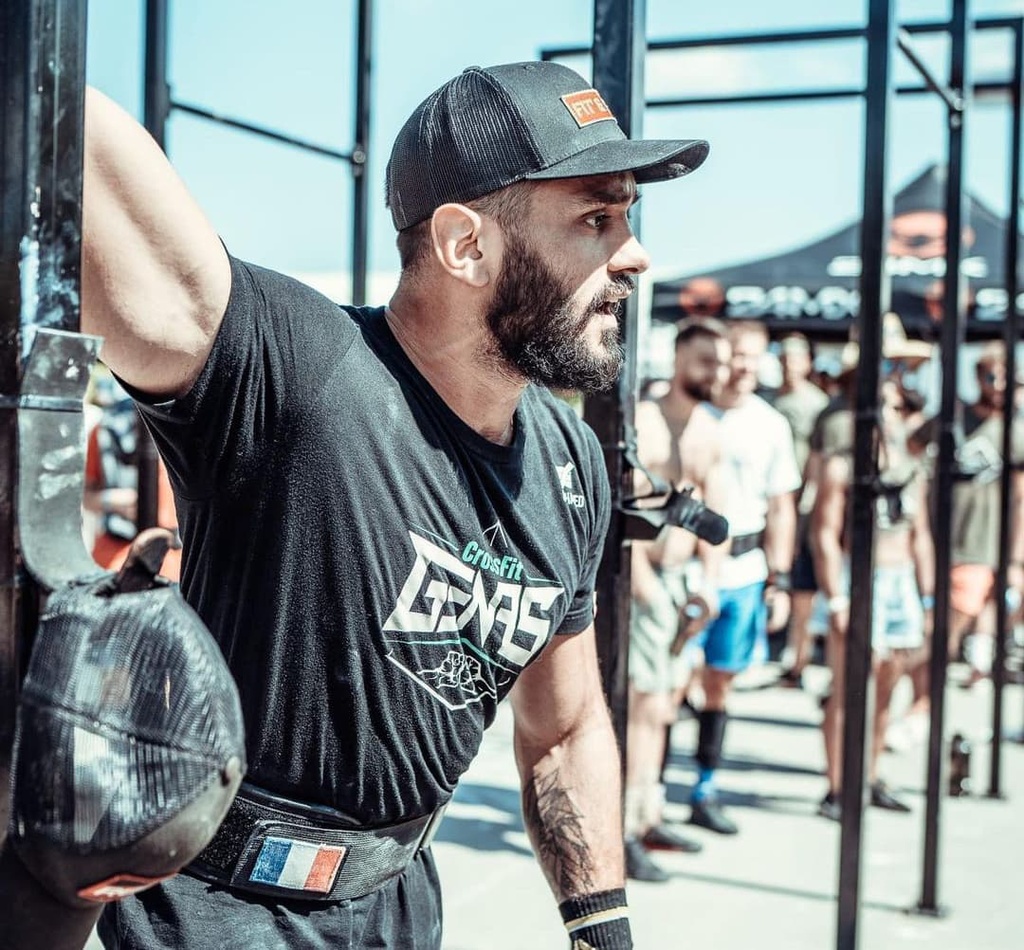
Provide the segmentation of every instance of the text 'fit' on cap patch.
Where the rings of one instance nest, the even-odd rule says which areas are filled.
[[[560,96],[561,100],[572,116],[578,127],[582,128],[597,122],[610,120],[615,122],[615,117],[599,93],[594,89],[587,89]]]

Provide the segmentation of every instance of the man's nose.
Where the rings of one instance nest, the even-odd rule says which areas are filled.
[[[646,250],[635,235],[631,235],[627,241],[619,248],[609,263],[609,269],[615,273],[640,274],[648,270],[650,263],[650,258]]]

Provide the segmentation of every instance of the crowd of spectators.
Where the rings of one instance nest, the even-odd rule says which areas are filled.
[[[776,669],[778,687],[806,689],[805,670],[814,663],[828,671],[818,692],[823,740],[821,817],[840,820],[845,645],[850,617],[849,523],[852,503],[855,383],[859,354],[856,342],[817,348],[797,332],[771,342],[762,324],[701,317],[680,324],[673,377],[658,386],[648,385],[638,411],[638,485],[651,472],[713,498],[730,521],[730,537],[709,578],[706,552],[693,545],[687,564],[665,552],[687,550],[667,529],[656,545],[644,545],[640,572],[635,551],[630,664],[630,738],[638,710],[670,729],[680,716],[696,716],[698,733],[689,823],[721,835],[741,830],[718,802],[715,774],[729,763],[722,755],[732,680],[754,666]],[[878,461],[872,589],[872,731],[866,766],[872,806],[906,814],[912,807],[888,788],[879,773],[880,752],[903,750],[927,738],[929,660],[935,598],[935,465],[939,428],[935,417],[937,353],[927,342],[909,339],[897,314],[884,317],[879,411],[875,443]],[[971,365],[976,398],[965,400],[957,412],[949,645],[961,687],[972,688],[991,674],[994,639],[1006,361],[1001,343],[979,347]],[[627,825],[627,870],[632,879],[656,882],[668,877],[649,852],[657,850],[698,851],[701,845],[668,825],[657,808],[646,823],[635,820],[636,801],[664,799],[665,769],[655,778],[649,760],[642,775],[628,770],[627,805],[633,803],[634,821]],[[1024,419],[1017,413],[1012,424],[1012,510],[1015,525],[1024,524]],[[1024,580],[1024,531],[1011,530],[1008,590],[1011,623],[1017,623]],[[906,677],[912,698],[890,722],[893,692]],[[705,453],[699,480],[688,469],[698,426]],[[659,642],[668,679],[655,690],[649,674]],[[697,364],[693,340],[711,340]],[[660,600],[657,616],[649,609],[654,588]],[[651,586],[653,563],[661,586]],[[708,610],[694,611],[694,598]]]
[[[859,353],[855,342],[816,353],[812,342],[796,332],[771,342],[762,324],[697,317],[678,325],[672,379],[647,381],[637,410],[638,490],[650,475],[694,492],[730,520],[730,540],[714,548],[680,529],[666,529],[654,543],[633,543],[629,728],[627,740],[625,815],[627,871],[632,879],[655,882],[669,879],[650,851],[699,852],[703,844],[665,821],[663,808],[672,729],[681,714],[695,717],[698,731],[689,824],[720,835],[741,830],[720,804],[715,773],[723,766],[729,692],[735,679],[753,666],[775,665],[778,687],[806,689],[805,671],[813,662],[828,669],[828,688],[819,696],[823,742],[823,794],[817,813],[839,820],[845,640],[849,621],[849,539],[854,421],[852,405]],[[873,731],[866,764],[872,806],[908,813],[910,806],[890,791],[877,771],[882,750],[899,751],[926,739],[929,719],[929,659],[934,597],[934,542],[930,528],[939,428],[929,404],[933,347],[907,338],[897,315],[885,315],[877,444],[879,467],[873,585]],[[981,347],[973,364],[976,398],[965,401],[958,416],[949,634],[950,657],[966,664],[961,686],[971,688],[991,675],[994,646],[1006,361],[1001,343]],[[117,569],[138,529],[139,418],[132,401],[111,374],[99,366],[87,397],[87,456],[83,522],[88,546],[100,567]],[[1024,416],[1013,418],[1012,501],[1015,524],[1024,524]],[[1013,531],[1008,583],[1011,612],[1017,620],[1024,583],[1024,531]],[[160,461],[157,522],[172,529],[177,525],[166,471]],[[896,684],[906,675],[913,696],[902,717],[890,724],[890,706]],[[181,552],[171,551],[163,575],[178,580]]]

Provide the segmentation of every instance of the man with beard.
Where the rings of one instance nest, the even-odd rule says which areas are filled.
[[[99,925],[106,947],[222,947],[227,933],[252,946],[441,947],[441,898],[429,842],[438,819],[504,698],[511,697],[525,824],[575,946],[631,947],[625,901],[618,755],[598,672],[593,618],[595,577],[610,513],[608,476],[596,436],[548,388],[595,390],[612,385],[620,368],[618,309],[650,261],[628,224],[639,183],[679,177],[704,161],[706,142],[627,140],[598,93],[565,66],[538,62],[468,69],[425,99],[400,131],[387,168],[386,196],[397,231],[403,273],[387,308],[341,308],[296,281],[232,258],[151,139],[125,113],[92,91],[86,101],[82,328],[105,337],[102,357],[132,391],[167,463],[176,494],[185,554],[181,588],[219,642],[238,683],[247,731],[248,781],[210,847],[183,874],[111,906]]]
[[[630,692],[626,757],[625,819],[627,875],[634,879],[654,882],[667,880],[668,875],[648,856],[645,849],[696,852],[701,847],[663,824],[664,785],[660,775],[672,725],[691,671],[689,652],[680,648],[717,611],[716,582],[721,548],[701,542],[681,528],[665,528],[654,542],[633,542],[631,566],[632,601],[629,662]],[[729,347],[724,327],[715,319],[692,318],[679,323],[675,343],[675,370],[669,391],[662,398],[640,402],[636,412],[638,457],[645,471],[681,488],[689,486],[714,510],[724,505],[717,424],[706,405],[728,376]],[[687,590],[684,572],[696,552],[704,566],[700,589]]]
[[[736,834],[738,827],[722,810],[714,777],[721,759],[727,719],[727,700],[734,678],[767,651],[767,626],[780,631],[788,621],[790,580],[796,532],[795,494],[801,483],[790,427],[784,417],[755,393],[759,369],[769,341],[763,324],[741,320],[729,326],[731,349],[730,376],[715,402],[726,482],[727,502],[723,510],[729,522],[731,537],[729,556],[723,559],[719,575],[719,614],[694,639],[704,650],[705,666],[701,677],[706,699],[699,715],[699,733],[696,753],[699,775],[691,797],[691,822],[720,834]]]

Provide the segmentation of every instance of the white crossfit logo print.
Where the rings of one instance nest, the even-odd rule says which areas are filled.
[[[555,467],[558,475],[564,501],[567,505],[581,509],[585,507],[585,497],[582,493],[574,490],[579,484],[578,476],[574,478],[573,473],[576,468],[573,462],[569,462],[564,465]]]

